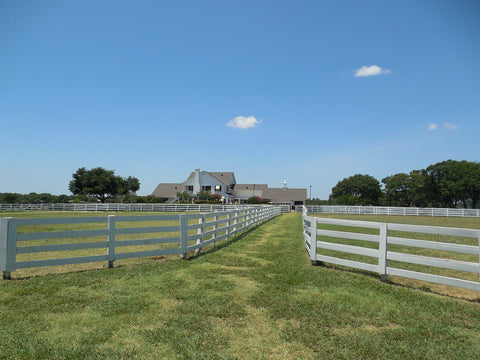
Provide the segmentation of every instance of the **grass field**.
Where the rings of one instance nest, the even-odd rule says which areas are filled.
[[[135,265],[68,273],[49,274],[11,281],[0,281],[0,359],[304,359],[477,359],[480,353],[480,303],[381,282],[378,277],[367,273],[311,266],[304,247],[300,214],[286,214],[272,220],[235,241],[184,261],[168,257],[160,261],[148,259]]]

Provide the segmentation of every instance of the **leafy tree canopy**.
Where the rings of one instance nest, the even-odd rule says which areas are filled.
[[[382,194],[380,184],[373,176],[357,174],[339,181],[333,189],[329,199],[334,203],[350,205],[378,205],[381,194]]]
[[[93,196],[103,203],[108,199],[120,195],[126,195],[129,191],[136,192],[140,187],[140,183],[138,179],[130,176],[127,178],[123,178],[114,174],[114,170],[107,170],[101,167],[99,167],[87,170],[83,167],[77,170],[73,175],[73,179],[70,181],[69,190],[75,195],[82,195]]]
[[[414,170],[409,173],[399,173],[383,178],[382,183],[384,184],[383,197],[379,197],[378,181],[367,175],[356,175],[342,180],[333,188],[328,203],[347,205],[376,205],[380,199],[383,205],[394,206],[439,207],[468,207],[475,208],[479,206],[480,190],[480,162],[446,160],[429,166],[425,169],[419,170]]]

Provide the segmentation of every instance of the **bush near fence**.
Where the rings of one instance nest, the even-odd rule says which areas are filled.
[[[112,268],[114,261],[121,259],[179,254],[182,258],[192,251],[198,251],[209,245],[213,245],[222,240],[228,241],[234,236],[281,214],[281,209],[276,206],[260,206],[233,210],[194,214],[135,216],[113,216],[58,218],[0,218],[0,269],[7,280],[13,271],[24,268],[65,265],[104,261]],[[46,230],[39,231],[39,226]],[[72,226],[77,230],[71,230]]]

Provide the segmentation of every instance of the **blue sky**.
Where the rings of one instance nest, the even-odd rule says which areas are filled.
[[[312,197],[327,198],[336,182],[354,174],[368,174],[378,179],[400,172],[409,172],[447,159],[480,161],[480,2],[474,0],[334,1],[78,1],[60,0],[30,1],[0,0],[0,192],[69,194],[68,184],[78,167],[114,169],[119,176],[135,176],[141,181],[140,195],[150,194],[159,182],[182,182],[195,167],[210,171],[234,171],[238,183],[263,183],[280,188],[285,178],[290,187],[312,187]]]

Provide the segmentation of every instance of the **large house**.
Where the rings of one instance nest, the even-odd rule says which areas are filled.
[[[191,195],[195,195],[202,191],[212,194],[220,194],[223,203],[232,203],[241,204],[246,202],[251,196],[257,196],[264,199],[268,199],[271,204],[286,204],[291,206],[304,204],[307,198],[307,190],[301,188],[289,189],[285,180],[282,188],[270,188],[265,184],[237,184],[234,173],[232,172],[214,172],[200,171],[200,169],[195,169],[183,183],[160,183],[151,195],[159,197],[167,198],[172,202],[178,198],[177,194],[186,191]]]

